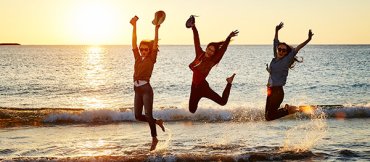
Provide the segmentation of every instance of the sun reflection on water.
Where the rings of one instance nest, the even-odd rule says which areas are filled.
[[[107,106],[99,96],[102,96],[98,93],[100,93],[100,88],[106,84],[107,82],[107,71],[104,65],[104,57],[106,54],[106,52],[104,48],[98,46],[94,46],[92,47],[88,47],[85,52],[86,56],[85,68],[84,77],[86,85],[88,90],[91,94],[91,96],[84,96],[80,99],[82,103],[85,108],[103,108],[107,107]]]
[[[105,54],[105,52],[103,48],[99,47],[89,47],[87,51],[85,79],[87,83],[92,87],[90,88],[95,88],[99,86],[104,85],[106,82],[105,77],[106,79],[106,70],[103,63],[103,58]]]
[[[83,104],[85,108],[105,108],[108,106],[104,103],[102,102],[104,101],[95,97],[82,97],[81,99]]]

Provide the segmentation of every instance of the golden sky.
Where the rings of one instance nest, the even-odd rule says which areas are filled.
[[[206,44],[212,41],[224,40],[231,31],[236,29],[240,31],[239,36],[235,38],[232,44],[271,44],[275,26],[282,21],[286,24],[280,33],[280,40],[294,45],[303,42],[307,37],[308,30],[312,29],[315,34],[310,44],[370,44],[370,0],[245,0],[0,0],[0,42],[14,42],[31,45],[100,44],[118,45],[131,43],[132,26],[128,22],[135,15],[139,16],[138,27],[138,39],[154,39],[154,27],[151,22],[157,10],[164,10],[167,14],[165,22],[161,26],[159,33],[160,44],[193,44],[191,29],[185,28],[185,22],[191,14],[200,15],[195,19],[200,35],[201,44]]]

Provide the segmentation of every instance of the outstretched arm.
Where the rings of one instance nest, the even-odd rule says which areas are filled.
[[[311,30],[311,28],[308,33],[308,39],[302,43],[297,46],[294,50],[295,50],[295,53],[298,53],[300,49],[304,47],[304,46],[308,44],[309,41],[310,43],[310,39],[311,40],[313,35],[314,35]]]
[[[136,22],[138,18],[136,17],[138,16],[136,16],[132,18],[130,22],[131,23],[133,27],[132,38],[132,48],[135,49],[137,48],[137,41],[136,26]]]
[[[153,46],[154,47],[151,49],[156,50],[158,49],[158,33],[160,26],[161,25],[156,25],[155,28],[155,36]]]
[[[130,24],[131,23],[133,27],[132,38],[132,48],[134,51],[134,55],[135,59],[139,57],[138,49],[137,45],[137,41],[136,26],[136,21],[139,19],[137,18],[139,17],[135,16],[130,20]],[[136,51],[138,52],[135,52]]]
[[[234,37],[238,35],[239,31],[238,30],[234,30],[236,31],[233,31],[229,34],[227,38],[223,43],[219,51],[215,54],[214,58],[214,62],[217,63],[221,60],[223,56],[226,51],[232,37]]]
[[[281,28],[283,28],[284,24],[282,21],[280,24],[275,27],[275,35],[274,39],[277,39],[278,41],[278,33]]]
[[[283,28],[284,24],[282,21],[280,24],[275,27],[275,31],[274,42],[273,47],[274,57],[276,57],[277,53],[276,49],[279,42],[278,33],[281,28]]]
[[[161,25],[156,25],[155,28],[155,36],[153,45],[152,50],[152,52],[150,56],[154,63],[156,62],[157,55],[158,51],[158,39],[159,41],[158,37],[158,33],[160,26]]]
[[[204,52],[201,47],[199,35],[198,31],[194,23],[192,27],[193,33],[194,44],[195,48],[196,56],[197,57],[203,53],[204,53]]]

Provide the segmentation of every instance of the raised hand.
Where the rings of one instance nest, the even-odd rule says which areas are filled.
[[[308,33],[308,39],[302,43],[300,44],[295,48],[294,49],[296,53],[298,53],[300,49],[304,47],[307,43],[311,41],[311,39],[314,34],[313,35],[311,28]]]
[[[276,26],[275,30],[278,31],[282,28],[283,28],[284,24],[282,21],[280,24]]]
[[[132,26],[136,25],[136,23],[139,18],[135,15],[130,21],[130,24],[134,25]]]
[[[195,17],[198,17],[194,15],[191,15],[187,21],[186,24],[187,28],[191,28],[195,26]]]
[[[314,34],[310,28],[308,35],[308,38],[311,39]]]
[[[230,38],[237,36],[239,32],[238,30],[234,30],[236,31],[232,31],[229,35]]]

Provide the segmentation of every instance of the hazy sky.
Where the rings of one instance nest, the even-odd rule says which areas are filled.
[[[131,37],[132,27],[128,21],[135,15],[139,16],[138,27],[138,39],[152,39],[154,35],[154,27],[151,23],[156,10],[164,10],[167,16],[159,31],[160,39],[160,44],[193,44],[191,29],[185,28],[185,22],[191,14],[200,15],[195,19],[200,35],[201,43],[206,44],[212,41],[224,40],[232,30],[238,29],[240,33],[231,44],[271,44],[275,26],[283,20],[285,26],[280,33],[280,40],[293,44],[300,43],[306,39],[308,30],[312,29],[315,34],[310,44],[370,44],[370,0],[0,0],[0,42],[16,42],[24,44],[131,44]]]

